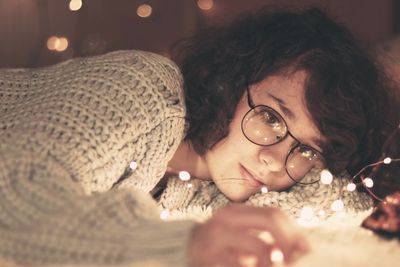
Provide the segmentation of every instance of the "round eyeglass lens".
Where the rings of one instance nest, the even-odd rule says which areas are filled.
[[[320,170],[324,169],[324,163],[322,157],[318,151],[307,146],[303,145],[299,145],[292,150],[288,156],[286,162],[286,169],[289,176],[292,179],[296,182],[302,184],[310,184],[319,181],[320,177],[317,175],[308,176],[305,178],[306,174],[312,169],[316,168],[316,169]]]
[[[242,122],[242,130],[245,136],[251,141],[256,144],[261,145],[270,145],[278,143],[282,139],[287,135],[287,127],[282,117],[276,112],[270,108],[263,106],[257,106],[248,112],[247,112]]]

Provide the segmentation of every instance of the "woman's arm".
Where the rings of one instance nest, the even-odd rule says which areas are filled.
[[[114,265],[152,261],[169,266],[184,266],[186,255],[186,246],[193,223],[188,221],[174,222],[164,222],[160,220],[154,200],[142,192],[129,190],[115,190],[89,196],[85,195],[78,184],[72,180],[69,174],[50,156],[41,156],[10,150],[0,152],[0,182],[0,253],[1,257],[19,264],[35,264],[43,266],[47,264],[92,265]]]

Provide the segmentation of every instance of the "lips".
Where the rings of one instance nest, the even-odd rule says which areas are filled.
[[[248,170],[243,166],[240,163],[240,171],[242,176],[245,180],[249,182],[249,184],[255,187],[259,187],[262,186],[262,183]]]

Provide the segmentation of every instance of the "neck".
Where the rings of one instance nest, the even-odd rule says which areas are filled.
[[[190,173],[192,177],[207,180],[211,179],[210,176],[207,165],[203,157],[196,153],[193,148],[189,141],[183,140],[180,144],[173,157],[168,163],[168,172],[170,173],[177,174],[181,171],[186,171]]]

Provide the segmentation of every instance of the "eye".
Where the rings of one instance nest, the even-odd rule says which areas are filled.
[[[263,115],[264,121],[269,124],[275,124],[280,123],[280,121],[278,117],[271,112],[267,110],[264,110]]]
[[[302,156],[302,157],[310,159],[312,159],[316,157],[317,157],[317,153],[311,148],[305,145],[300,145],[298,149],[298,151]]]

